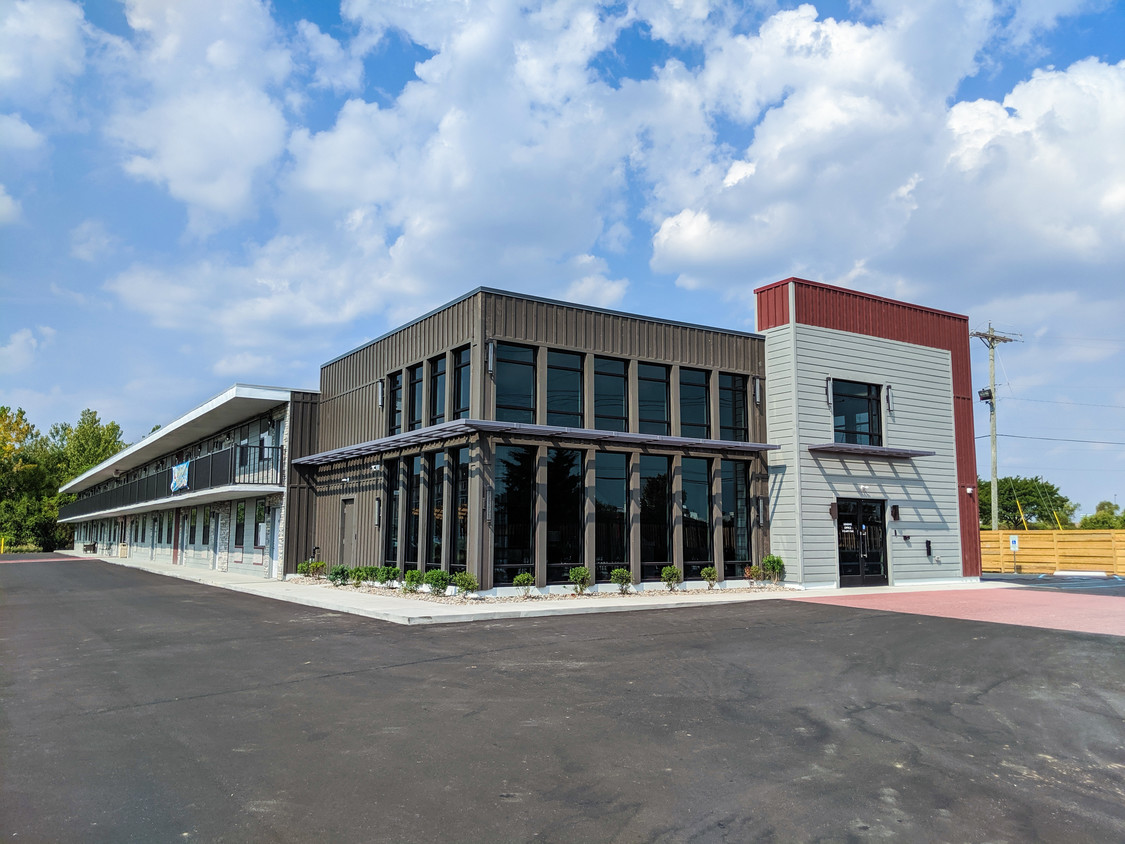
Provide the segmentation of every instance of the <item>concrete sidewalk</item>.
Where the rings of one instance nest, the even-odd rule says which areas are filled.
[[[677,608],[771,600],[787,600],[840,594],[837,589],[816,589],[761,592],[685,592],[674,595],[662,593],[566,600],[533,599],[495,603],[468,600],[457,604],[446,604],[401,597],[390,591],[386,594],[361,592],[349,587],[320,587],[219,571],[194,569],[179,565],[105,557],[94,557],[71,551],[57,552],[81,559],[94,560],[267,598],[406,625],[415,625]],[[1007,584],[972,582],[890,587],[895,594],[920,591],[1012,588]],[[888,587],[849,589],[849,595],[888,593]]]

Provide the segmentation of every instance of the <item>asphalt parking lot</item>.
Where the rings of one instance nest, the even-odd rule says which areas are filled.
[[[1119,841],[1125,839],[1125,651],[1122,638],[792,601],[422,627],[402,626],[239,594],[93,561],[0,564],[0,834],[14,841],[155,841],[755,841]]]

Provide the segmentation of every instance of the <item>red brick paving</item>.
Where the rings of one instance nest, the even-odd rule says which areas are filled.
[[[967,590],[939,590],[914,592],[832,596],[797,599],[810,602],[864,609],[998,623],[1088,633],[1125,636],[1125,597],[1093,594],[1080,594],[1033,588],[991,588]]]

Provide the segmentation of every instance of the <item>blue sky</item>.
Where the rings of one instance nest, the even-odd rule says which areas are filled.
[[[1125,497],[1125,142],[1125,7],[1097,0],[881,0],[808,4],[646,0],[607,4],[570,0],[529,3],[201,0],[185,4],[0,0],[0,404],[22,406],[42,429],[92,407],[137,438],[236,381],[315,388],[320,363],[480,284],[660,316],[752,330],[754,287],[792,274],[970,315],[971,325],[1020,332],[1024,342],[1000,349],[1000,474],[1044,475],[1090,512],[1099,499]],[[985,348],[973,349],[976,386],[988,381]],[[988,472],[987,440],[981,439],[977,464]],[[980,406],[976,430],[988,433],[987,411]]]

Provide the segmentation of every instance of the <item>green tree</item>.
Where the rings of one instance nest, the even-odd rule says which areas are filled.
[[[1002,529],[1023,529],[1023,520],[1020,515],[1021,506],[1029,529],[1056,529],[1060,523],[1063,528],[1073,527],[1073,517],[1078,505],[1064,496],[1056,486],[1037,476],[1029,478],[1016,476],[998,478],[998,527]],[[991,482],[978,478],[979,515],[981,527],[987,529],[991,527]]]
[[[1079,529],[1086,530],[1108,530],[1125,528],[1125,514],[1119,513],[1119,506],[1112,502],[1107,500],[1098,503],[1093,514],[1083,516],[1078,525]]]
[[[51,550],[69,542],[71,535],[69,527],[57,523],[59,507],[73,500],[73,496],[59,494],[61,486],[124,448],[121,427],[114,422],[102,423],[96,412],[88,409],[83,411],[77,424],[55,423],[45,437],[27,420],[24,410],[0,406],[0,533],[5,536],[8,544],[35,545],[44,550]]]

